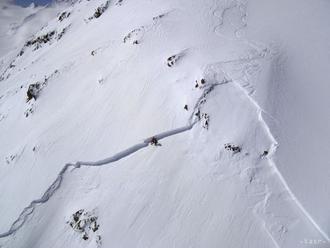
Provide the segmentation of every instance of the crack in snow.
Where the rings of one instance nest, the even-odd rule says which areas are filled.
[[[269,137],[272,143],[271,149],[270,149],[268,158],[267,159],[269,163],[269,164],[274,171],[278,177],[280,181],[292,200],[300,210],[316,229],[323,237],[326,241],[330,242],[330,238],[314,220],[312,217],[303,206],[292,191],[281,173],[278,169],[273,159],[272,159],[279,145],[272,133],[268,125],[264,119],[262,115],[264,113],[270,116],[272,116],[262,109],[260,105],[256,102],[240,84],[234,82],[234,84],[239,90],[243,91],[246,96],[251,103],[257,108],[258,114],[258,120],[262,125],[264,129]],[[275,242],[277,246],[278,246],[277,242]],[[275,240],[273,237],[271,239]]]

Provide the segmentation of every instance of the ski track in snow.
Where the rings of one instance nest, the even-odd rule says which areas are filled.
[[[0,238],[5,238],[10,236],[14,234],[24,225],[28,218],[34,211],[38,205],[46,203],[54,194],[60,187],[65,175],[69,168],[73,167],[74,169],[84,167],[96,167],[101,166],[118,161],[148,146],[152,138],[154,137],[159,140],[185,132],[191,130],[194,126],[200,120],[193,120],[196,111],[204,102],[200,101],[204,98],[217,86],[228,83],[230,81],[224,81],[220,83],[215,83],[207,85],[203,88],[203,92],[201,96],[197,100],[194,108],[188,120],[188,124],[185,126],[167,131],[157,134],[151,137],[145,139],[140,143],[134,145],[112,156],[105,159],[93,162],[91,161],[78,161],[75,163],[67,163],[62,169],[54,181],[47,189],[41,198],[34,200],[26,207],[22,211],[19,216],[13,223],[8,231],[4,233],[0,234]]]

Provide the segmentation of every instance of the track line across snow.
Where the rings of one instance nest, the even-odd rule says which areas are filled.
[[[9,236],[15,233],[23,226],[27,219],[30,214],[32,214],[36,207],[40,204],[46,203],[54,194],[60,187],[64,178],[65,173],[67,172],[70,167],[77,168],[85,167],[90,166],[101,166],[118,161],[148,146],[151,140],[151,137],[146,139],[142,142],[134,145],[112,156],[105,159],[94,162],[88,161],[79,161],[75,163],[67,163],[62,169],[59,173],[54,182],[50,185],[41,198],[34,200],[26,207],[23,210],[17,219],[13,223],[8,231],[4,233],[0,234],[0,238],[4,238]],[[193,122],[192,124],[158,134],[154,136],[159,140],[190,130],[197,122]]]
[[[66,173],[70,167],[77,168],[92,166],[101,166],[118,161],[146,147],[150,144],[152,137],[154,137],[159,140],[185,132],[191,130],[198,120],[193,120],[194,118],[195,112],[198,108],[202,104],[201,99],[207,96],[215,87],[223,84],[228,82],[224,82],[220,83],[216,83],[205,86],[202,93],[201,97],[197,99],[193,112],[188,120],[188,125],[174,129],[157,134],[151,137],[145,139],[140,143],[134,145],[105,159],[93,162],[94,161],[78,161],[75,163],[68,163],[63,167],[54,181],[47,189],[41,198],[34,200],[26,207],[23,210],[18,217],[12,224],[8,231],[0,234],[0,238],[5,238],[10,236],[16,233],[24,224],[29,216],[31,215],[38,205],[45,203],[49,200],[60,187],[64,178],[65,173]]]

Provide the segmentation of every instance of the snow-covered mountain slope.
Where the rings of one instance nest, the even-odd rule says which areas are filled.
[[[329,64],[329,3],[320,0],[310,1],[207,0],[129,1],[84,0],[62,11],[32,37],[26,37],[19,47],[6,47],[7,55],[1,58],[0,78],[0,244],[4,247],[254,247],[329,247],[330,169],[326,166],[329,137],[327,108],[330,76],[326,68]],[[150,145],[151,136],[159,140],[160,145]]]
[[[39,30],[48,23],[48,21],[56,17],[56,15],[59,11],[65,7],[65,6],[57,4],[46,7],[35,7],[32,3],[32,5],[26,8],[12,4],[8,1],[0,1],[0,24],[1,22],[0,29],[0,57],[2,57],[12,51],[12,50],[22,46],[27,39]]]

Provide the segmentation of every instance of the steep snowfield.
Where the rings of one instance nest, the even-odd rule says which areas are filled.
[[[220,0],[116,1],[97,0],[79,2],[60,13],[31,38],[18,33],[20,47],[7,46],[1,59],[0,77],[0,244],[4,247],[268,247],[329,247],[330,172],[326,155],[329,148],[328,83],[329,73],[326,69],[329,64],[329,3],[322,1],[296,1]],[[72,224],[72,214],[84,208],[83,218],[89,219],[78,227]],[[39,84],[37,97],[27,102],[27,90],[35,83]],[[96,216],[99,226],[94,233],[89,216]],[[159,138],[160,146],[149,146],[151,136]],[[228,143],[238,147],[238,153],[224,147]],[[39,9],[41,17],[50,9]],[[83,241],[84,233],[79,228],[87,232],[88,239]],[[8,44],[9,38],[4,38],[0,44]],[[23,21],[29,31],[31,23]]]

